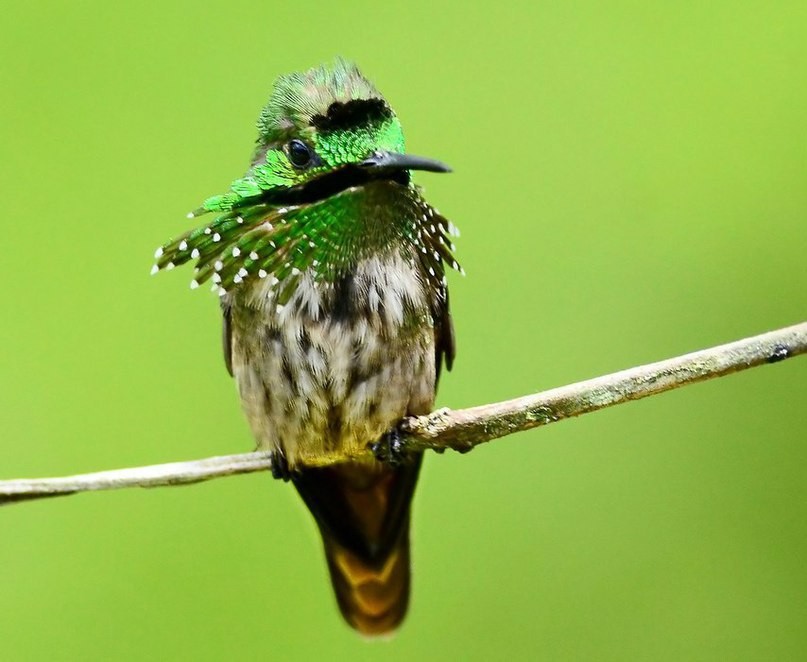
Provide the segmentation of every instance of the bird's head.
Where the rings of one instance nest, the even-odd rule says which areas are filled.
[[[258,121],[259,135],[248,172],[231,184],[229,192],[209,198],[190,217],[214,211],[216,219],[158,248],[153,273],[195,260],[197,273],[191,287],[210,279],[222,295],[248,278],[266,279],[277,288],[276,300],[281,303],[289,297],[301,273],[308,271],[318,280],[332,281],[363,256],[394,245],[414,247],[424,262],[423,271],[440,287],[443,260],[456,267],[448,236],[454,227],[425,202],[410,181],[410,170],[449,172],[448,167],[437,161],[405,154],[403,134],[399,120],[384,98],[354,65],[338,59],[334,64],[280,77]]]
[[[228,193],[208,199],[203,206],[203,211],[226,211],[248,205],[258,200],[283,205],[316,202],[348,188],[361,185],[375,179],[387,179],[408,184],[410,170],[426,170],[434,172],[448,172],[450,168],[437,161],[405,154],[403,133],[400,122],[389,104],[353,64],[337,59],[334,64],[280,77],[276,82],[271,96],[258,119],[259,134],[251,168],[244,177],[233,182]]]

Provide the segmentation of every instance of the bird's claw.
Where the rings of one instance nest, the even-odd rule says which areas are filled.
[[[394,427],[388,432],[378,441],[372,444],[370,447],[376,459],[389,465],[394,467],[399,466],[404,463],[408,456],[403,440],[403,436],[399,425]]]
[[[291,479],[293,472],[289,466],[287,459],[280,451],[273,451],[272,453],[271,472],[274,479],[278,479],[287,482]]]

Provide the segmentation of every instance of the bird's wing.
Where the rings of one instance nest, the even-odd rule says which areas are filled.
[[[433,316],[435,340],[435,361],[436,375],[435,390],[440,376],[441,368],[444,363],[447,370],[451,371],[456,353],[455,337],[452,318],[450,311],[448,290],[446,287],[442,295],[436,303],[433,312]]]
[[[222,302],[223,321],[222,332],[222,343],[225,365],[230,376],[234,376],[232,364],[232,340],[231,317],[231,310],[229,305]]]

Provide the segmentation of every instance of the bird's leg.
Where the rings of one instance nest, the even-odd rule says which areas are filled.
[[[403,440],[403,435],[400,422],[384,434],[378,442],[373,443],[370,447],[376,459],[389,465],[394,467],[399,466],[404,463],[408,456]]]

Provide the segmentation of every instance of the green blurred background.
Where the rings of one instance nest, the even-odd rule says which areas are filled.
[[[0,27],[0,174],[2,178],[3,320],[0,326],[0,477],[58,475],[248,451],[253,444],[220,355],[218,304],[213,293],[189,291],[190,269],[148,278],[155,246],[190,226],[184,214],[244,172],[255,135],[254,123],[275,76],[342,55],[355,59],[386,95],[404,122],[410,151],[443,159],[456,169],[450,177],[419,175],[430,199],[464,231],[457,250],[469,276],[450,280],[459,348],[455,370],[442,381],[439,405],[461,407],[508,398],[799,322],[807,309],[807,5],[803,2],[585,2],[512,5],[351,2],[6,2]],[[83,495],[0,510],[0,656],[3,660],[156,659],[346,659],[745,660],[804,659],[807,655],[807,359],[796,359],[509,438],[464,455],[428,456],[414,512],[414,591],[409,620],[394,641],[367,643],[345,627],[336,612],[315,527],[291,488],[261,473],[182,488]]]

